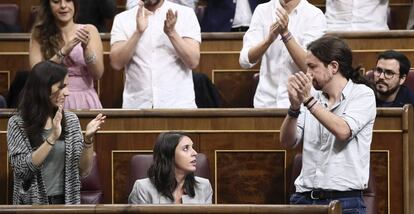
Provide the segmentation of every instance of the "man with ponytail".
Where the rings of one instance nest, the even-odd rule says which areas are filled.
[[[352,68],[352,52],[346,43],[341,39],[330,36],[325,36],[309,44],[306,59],[307,70],[306,74],[302,72],[291,75],[288,81],[288,91],[290,103],[290,108],[281,128],[280,141],[284,147],[289,148],[302,144],[303,148],[302,170],[295,182],[296,192],[290,198],[291,204],[327,204],[334,199],[341,202],[343,211],[352,211],[348,213],[365,213],[366,210],[362,196],[362,191],[368,187],[370,160],[370,147],[372,139],[372,132],[376,113],[375,96],[373,90],[366,85],[364,80],[358,71]],[[312,87],[317,90],[311,92]]]

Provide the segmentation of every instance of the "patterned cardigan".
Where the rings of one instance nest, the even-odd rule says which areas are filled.
[[[13,169],[14,178],[13,199],[13,204],[48,204],[45,185],[41,173],[42,166],[35,166],[32,162],[32,154],[36,149],[31,147],[27,134],[24,128],[24,123],[20,115],[17,114],[11,117],[8,122],[7,140],[8,144],[8,151],[11,165]],[[66,126],[65,128],[66,134],[64,138],[65,144],[65,167],[64,172],[65,176],[64,180],[65,204],[80,204],[80,174],[79,165],[83,147],[83,137],[80,126],[78,117],[72,112],[65,111],[64,114],[66,121]]]

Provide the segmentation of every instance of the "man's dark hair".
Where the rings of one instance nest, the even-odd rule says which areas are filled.
[[[345,41],[337,37],[327,35],[329,36],[324,36],[314,41],[308,45],[307,49],[326,66],[332,62],[332,61],[336,61],[339,65],[339,72],[347,79],[351,79],[354,83],[365,84],[371,87],[367,81],[363,77],[359,71],[359,68],[354,69],[352,66],[352,61],[353,59],[351,50]]]
[[[400,76],[407,75],[411,67],[411,64],[408,58],[403,54],[397,51],[393,50],[388,50],[384,52],[383,52],[378,55],[377,62],[381,59],[389,60],[390,59],[394,59],[398,61],[400,69],[399,67]]]

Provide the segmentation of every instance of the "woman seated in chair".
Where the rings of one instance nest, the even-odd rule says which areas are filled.
[[[186,134],[178,132],[166,132],[159,135],[153,149],[153,163],[148,170],[148,178],[137,180],[129,196],[129,203],[136,204],[212,204],[212,188],[208,179],[195,176],[194,173],[196,170],[196,157],[197,153],[194,149],[192,140]]]

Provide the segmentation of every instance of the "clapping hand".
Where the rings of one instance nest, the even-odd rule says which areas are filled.
[[[279,35],[279,31],[278,30],[279,26],[278,22],[276,22],[272,24],[269,28],[269,33],[267,39],[267,40],[269,43],[273,43],[273,42],[277,37]]]
[[[175,25],[177,20],[178,14],[176,10],[175,13],[170,9],[169,9],[166,15],[166,20],[164,22],[164,31],[169,37],[175,30]]]
[[[66,56],[69,55],[69,54],[77,44],[81,43],[82,44],[82,48],[85,49],[89,43],[90,39],[90,33],[87,27],[86,26],[82,26],[84,27],[78,28],[75,32],[75,33],[69,40],[62,48],[61,50],[62,54]]]
[[[138,32],[142,34],[146,29],[148,26],[148,17],[153,14],[152,12],[145,8],[144,3],[141,1],[139,1],[138,9],[136,19],[137,26],[136,27],[138,31]]]
[[[62,118],[62,109],[63,109],[62,105],[59,105],[58,109],[55,114],[54,118],[52,120],[52,130],[49,136],[49,137],[53,138],[50,140],[55,141],[60,137],[62,130],[61,122]]]
[[[283,35],[287,33],[288,32],[289,16],[286,10],[282,8],[277,8],[276,13],[276,14],[278,18],[278,22],[277,20],[278,25],[278,29],[280,34]]]
[[[304,100],[308,98],[310,95],[312,84],[313,79],[312,75],[308,73],[306,74],[300,71],[300,72],[294,74],[289,77],[288,82],[288,86],[287,84],[289,98],[292,108],[297,109],[299,109]]]
[[[92,142],[93,137],[100,128],[101,130],[101,125],[105,122],[106,116],[100,113],[92,120],[87,124],[85,135],[85,138],[88,139],[89,142]]]
[[[66,44],[62,47],[61,51],[64,56],[66,56],[70,54],[70,53],[76,45],[80,43],[81,41],[77,36],[75,32],[75,35],[72,36]]]
[[[89,43],[90,39],[90,34],[89,30],[86,26],[82,26],[84,27],[78,29],[75,34],[76,34],[76,39],[80,41],[83,49],[85,50]]]

